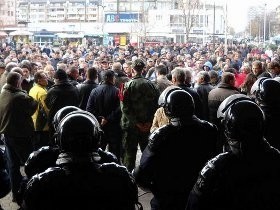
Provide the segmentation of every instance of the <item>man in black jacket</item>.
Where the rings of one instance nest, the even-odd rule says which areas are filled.
[[[53,118],[56,112],[61,108],[65,106],[78,106],[79,102],[79,99],[78,92],[77,88],[70,84],[65,71],[61,69],[57,70],[54,76],[55,80],[55,85],[54,85],[48,90],[47,95],[45,101],[47,108],[48,106],[49,112],[48,121],[51,135],[54,133],[53,126],[52,127]]]
[[[104,137],[101,143],[101,148],[105,149],[108,144],[109,147],[109,151],[116,155],[116,156],[120,161],[121,143],[121,132],[120,121],[121,117],[120,102],[118,95],[119,95],[119,89],[114,86],[116,77],[114,71],[108,70],[104,74],[104,80],[103,84],[92,90],[87,105],[86,110],[93,114],[98,120],[100,123],[104,132]]]
[[[95,81],[97,78],[97,69],[94,67],[92,67],[87,70],[86,75],[87,79],[82,83],[77,85],[77,88],[79,92],[79,108],[83,109],[81,110],[86,110],[86,106],[87,106],[88,99],[92,90],[98,86],[98,85]]]
[[[186,78],[186,74],[183,68],[178,68],[178,67],[171,71],[172,79],[172,83],[177,86],[188,92],[193,98],[195,106],[195,110],[194,114],[201,119],[203,119],[203,112],[202,103],[200,97],[197,92],[193,89],[192,89],[186,84],[185,83]]]

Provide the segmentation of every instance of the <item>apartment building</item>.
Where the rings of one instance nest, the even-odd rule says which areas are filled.
[[[188,34],[188,40],[192,39],[201,41],[203,37],[208,37],[212,35],[222,35],[225,31],[225,22],[223,6],[209,4],[204,7],[199,5],[190,9],[180,5],[181,0],[85,0],[18,0],[17,15],[18,21],[24,21],[28,23],[28,30],[35,32],[44,29],[55,33],[62,32],[70,33],[97,34],[105,36],[110,39],[115,36],[125,36],[127,40],[135,42],[140,42],[152,40],[157,40],[164,41],[169,40],[180,43],[185,42]],[[185,23],[191,21],[191,26]]]
[[[16,26],[16,0],[0,0],[0,30],[2,30],[6,27],[12,27]]]

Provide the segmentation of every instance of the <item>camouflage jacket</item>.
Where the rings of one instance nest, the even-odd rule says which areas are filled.
[[[153,118],[155,112],[158,107],[157,100],[158,102],[159,92],[152,82],[142,76],[136,76],[129,81],[125,83],[122,91],[121,102],[122,117],[121,122],[122,128],[126,128],[133,127],[138,123],[143,123],[152,122]]]

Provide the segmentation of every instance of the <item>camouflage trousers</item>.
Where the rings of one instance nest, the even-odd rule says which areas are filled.
[[[123,136],[122,140],[123,146],[123,157],[122,161],[123,165],[127,167],[128,171],[131,172],[135,167],[136,158],[138,147],[138,143],[139,145],[142,153],[146,147],[148,143],[149,132],[145,133],[139,131],[137,127],[133,128],[127,129],[123,131]]]

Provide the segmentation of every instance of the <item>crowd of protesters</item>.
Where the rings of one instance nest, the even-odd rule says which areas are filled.
[[[274,51],[269,48],[256,47],[245,44],[230,44],[226,46],[222,43],[214,46],[210,43],[205,45],[191,44],[163,44],[138,48],[129,44],[125,46],[62,46],[52,50],[49,45],[41,47],[34,44],[23,44],[20,49],[14,49],[5,43],[0,47],[0,104],[1,119],[0,124],[0,131],[4,136],[7,153],[7,163],[10,176],[14,202],[18,200],[17,191],[19,190],[22,177],[19,170],[30,153],[44,146],[54,145],[55,130],[53,122],[55,114],[62,108],[66,106],[76,106],[93,114],[98,120],[104,133],[101,148],[105,150],[106,148],[118,158],[119,163],[125,165],[130,173],[135,168],[136,154],[139,143],[142,153],[148,144],[149,135],[158,128],[170,122],[162,107],[158,107],[158,98],[168,86],[175,86],[189,93],[194,101],[194,113],[199,119],[208,121],[219,128],[220,124],[217,114],[220,104],[229,96],[241,93],[255,100],[256,96],[251,90],[254,83],[261,78],[276,78],[280,76],[280,47]],[[215,145],[217,154],[223,151],[223,141],[221,136]],[[5,94],[5,90],[19,92],[17,97]],[[22,147],[18,142],[22,143],[23,139],[29,143]],[[14,113],[11,118],[9,113]],[[272,146],[278,147],[278,143]]]

